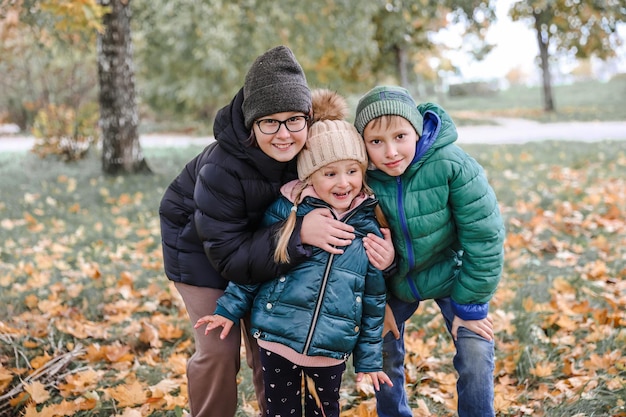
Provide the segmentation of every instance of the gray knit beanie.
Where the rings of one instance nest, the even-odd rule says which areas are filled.
[[[300,111],[308,115],[311,109],[311,93],[307,83],[304,71],[289,48],[281,45],[268,50],[254,61],[245,78],[244,87],[244,100],[242,106],[246,128],[251,129],[254,121],[260,117],[276,113],[291,111]]]
[[[396,115],[404,118],[411,123],[420,137],[422,136],[423,122],[423,118],[421,114],[418,110],[415,102],[407,90],[401,87],[393,86],[377,86],[364,95],[358,102],[354,125],[362,136],[365,128],[370,121],[384,115]]]

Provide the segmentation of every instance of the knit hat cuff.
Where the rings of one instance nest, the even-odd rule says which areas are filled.
[[[300,152],[298,156],[297,165],[298,175],[300,180],[305,180],[312,174],[319,169],[331,163],[346,160],[356,160],[363,168],[364,173],[367,168],[368,160],[367,153],[362,139],[355,129],[350,123],[343,121],[326,120],[315,122],[309,131],[309,137],[305,146]]]
[[[421,114],[418,110],[414,100],[405,89],[398,87],[375,87],[360,100],[358,105],[354,124],[361,135],[369,122],[379,117],[387,115],[392,115],[401,116],[411,123],[420,137],[422,135],[423,125],[423,118]]]
[[[257,119],[271,114],[291,111],[295,112],[300,111],[305,114],[309,114],[311,107],[311,95],[309,87],[298,82],[283,82],[283,83],[269,85],[259,88],[246,98],[243,107],[246,128],[251,129],[253,122]]]

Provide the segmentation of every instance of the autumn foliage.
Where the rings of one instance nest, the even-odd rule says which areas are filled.
[[[187,407],[185,365],[193,349],[193,339],[183,304],[163,274],[157,206],[165,187],[196,149],[149,150],[148,157],[159,170],[155,175],[113,178],[102,176],[97,161],[88,158],[69,166],[30,155],[0,155],[1,193],[0,216],[0,416],[181,416]],[[626,142],[579,144],[545,142],[533,145],[465,146],[485,168],[499,198],[507,229],[505,273],[490,309],[496,328],[495,404],[499,416],[625,416],[626,387],[626,221]],[[425,302],[407,326],[406,384],[415,416],[453,416],[456,408],[456,377],[452,363],[454,350],[435,303]],[[375,403],[369,383],[355,384],[351,370],[346,375],[342,393],[343,416],[376,416]],[[257,411],[246,365],[242,366],[240,416],[251,416]]]

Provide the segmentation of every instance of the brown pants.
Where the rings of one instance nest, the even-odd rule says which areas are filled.
[[[241,336],[243,332],[247,362],[253,371],[253,381],[261,415],[265,415],[266,408],[262,368],[260,364],[259,351],[256,341],[249,332],[249,317],[241,321],[241,332],[234,326],[226,339],[219,340],[220,329],[216,329],[205,335],[203,326],[194,330],[195,346],[195,352],[188,361],[187,366],[188,392],[190,412],[192,417],[234,417],[237,409],[237,374],[240,368],[240,358]],[[174,283],[184,302],[192,325],[193,326],[199,318],[213,313],[216,307],[216,300],[223,294],[222,290],[195,286],[179,283]]]

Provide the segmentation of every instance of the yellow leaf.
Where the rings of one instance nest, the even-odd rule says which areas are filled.
[[[417,416],[422,417],[432,416],[432,415],[427,405],[423,399],[418,399],[417,404],[418,402],[418,406],[416,410],[415,408],[412,409],[413,415],[415,417]]]
[[[66,383],[59,383],[58,388],[62,393],[68,396],[71,394],[80,394],[86,391],[96,388],[98,383],[104,372],[91,369],[87,370],[66,376]]]
[[[79,212],[80,210],[80,204],[78,203],[74,203],[73,205],[68,208],[68,212],[69,212],[74,214]]]
[[[585,272],[583,275],[587,278],[594,280],[599,280],[607,278],[607,273],[608,269],[606,263],[597,259],[596,261],[586,264],[583,268]]]
[[[186,368],[188,356],[189,355],[177,353],[172,355],[168,358],[166,358],[165,362],[170,370],[176,374],[183,375],[186,373]]]
[[[175,340],[182,338],[184,333],[182,328],[176,326],[170,323],[160,323],[158,327],[158,332],[160,338],[168,341]]]
[[[39,411],[38,411],[35,404],[31,403],[29,403],[26,407],[24,412],[23,417],[57,417],[57,413],[56,415],[52,409],[51,411],[48,407],[44,407]]]
[[[565,279],[561,277],[558,277],[554,279],[553,284],[554,289],[560,294],[576,294],[576,291],[569,282]]]
[[[530,371],[531,374],[541,378],[542,377],[547,377],[552,375],[556,366],[555,364],[551,363],[543,362],[545,363],[539,363],[531,370]]]
[[[134,360],[134,354],[129,353],[130,347],[117,343],[113,345],[103,347],[105,354],[106,359],[113,363],[119,362],[130,361]]]
[[[162,342],[159,337],[159,333],[157,329],[146,320],[144,319],[141,323],[141,329],[139,337],[140,341],[148,344],[154,348],[158,348],[162,346]]]
[[[44,355],[33,358],[30,363],[31,365],[34,369],[38,369],[45,365],[47,363],[53,358],[46,352]]]
[[[0,364],[0,393],[3,393],[4,391],[9,385],[13,379],[14,376],[13,373]]]
[[[28,394],[24,391],[20,392],[16,397],[9,399],[9,403],[12,407],[16,407],[28,399]],[[33,407],[36,412],[36,409],[32,403]],[[31,414],[33,416],[38,414]]]
[[[143,417],[143,415],[141,411],[136,409],[126,408],[121,414],[117,414],[113,417]]]
[[[308,389],[315,401],[317,406],[323,411],[323,410],[320,398],[317,394],[315,383],[311,377],[310,379],[309,375],[305,376]]]
[[[612,391],[619,390],[626,386],[626,379],[618,376],[614,376],[609,379],[606,383],[607,388]]]
[[[60,403],[47,406],[50,410],[56,416],[71,416],[76,414],[76,412],[81,410],[80,406],[77,403],[64,400]]]
[[[35,380],[32,384],[24,384],[24,388],[26,392],[28,392],[35,403],[38,404],[44,403],[46,401],[50,398],[50,395],[43,384]]]
[[[164,397],[168,393],[180,388],[180,383],[171,379],[163,379],[157,384],[150,387],[151,392],[153,397],[157,396],[158,397]]]
[[[107,391],[111,398],[118,402],[119,407],[131,407],[145,403],[147,399],[146,393],[143,387],[137,380],[132,383],[119,385],[108,390]]]
[[[531,297],[526,297],[523,301],[522,306],[523,304],[523,307],[526,312],[530,312],[534,311],[535,302],[534,301]]]

